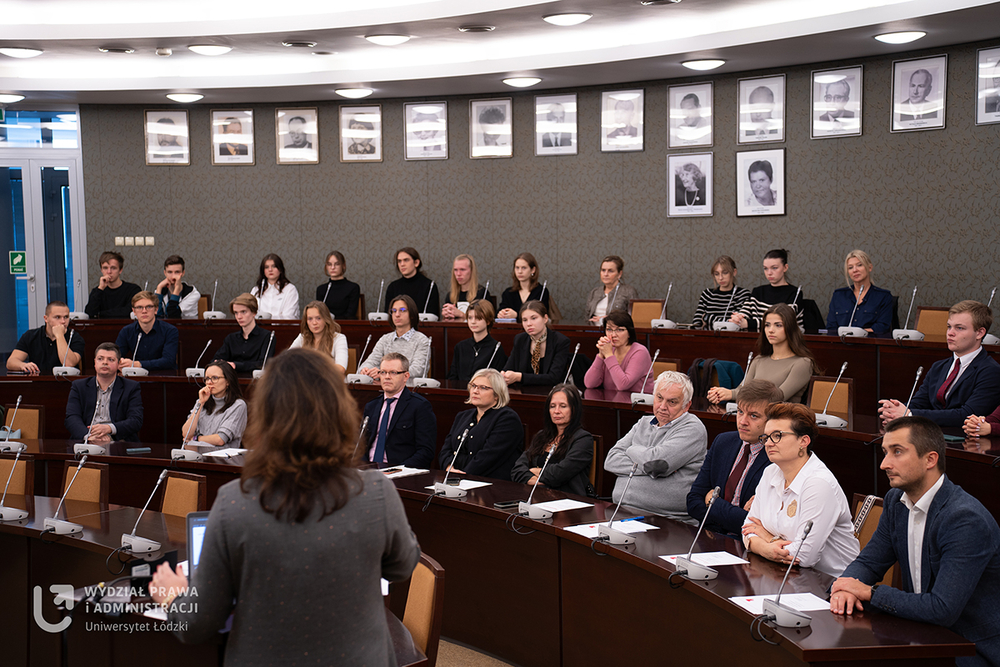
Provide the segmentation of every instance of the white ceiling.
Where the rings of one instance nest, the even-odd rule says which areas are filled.
[[[295,102],[337,98],[334,88],[360,86],[375,88],[374,98],[511,92],[500,80],[511,75],[541,76],[538,90],[692,76],[679,62],[687,59],[713,57],[728,60],[717,72],[734,72],[889,54],[1000,37],[1000,2],[973,0],[684,0],[678,4],[643,6],[636,0],[319,0],[221,2],[200,0],[7,0],[3,3],[0,45],[43,48],[43,55],[28,60],[0,56],[0,91],[27,95],[22,107],[48,102],[164,104],[167,92],[197,92],[205,95],[204,103]],[[888,46],[871,38],[883,31],[924,29],[929,36],[911,45]],[[594,18],[578,27],[556,27],[541,20],[544,15],[579,11],[592,13]],[[363,36],[381,32],[413,35],[407,44],[390,48],[369,44]],[[186,46],[203,43],[233,46],[229,55],[208,57],[189,52]],[[492,33],[461,33],[460,25],[496,25]],[[313,49],[284,47],[282,41],[316,41]],[[134,54],[100,53],[97,47],[129,47]],[[169,58],[155,55],[162,46],[174,50]]]

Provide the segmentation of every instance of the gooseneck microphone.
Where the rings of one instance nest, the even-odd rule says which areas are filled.
[[[345,379],[347,384],[373,384],[373,378],[362,373],[355,372],[348,374]],[[372,336],[370,333],[367,337],[366,342],[360,354],[357,358],[357,366],[360,367],[364,360],[364,356],[370,343]]]
[[[467,496],[467,491],[457,486],[449,486],[447,482],[452,469],[463,444],[468,436],[469,428],[466,428],[463,432],[450,464],[449,465],[443,481],[434,484],[434,496],[439,495],[444,495],[449,498],[460,498]]]
[[[189,378],[204,378],[204,369],[200,368],[200,362],[203,357],[212,343],[212,339],[209,339],[198,358],[194,367],[186,369],[186,376]]]
[[[722,318],[714,321],[711,327],[713,331],[739,331],[740,327],[735,323],[730,321],[731,309],[738,288],[734,281],[730,299],[727,305]]]
[[[356,455],[357,451],[366,429],[369,421],[369,418],[366,414],[359,430],[359,434],[358,439],[352,454],[351,460],[353,461]]]
[[[388,321],[389,317],[387,313],[381,310],[384,285],[384,278],[380,280],[379,296],[378,297],[376,311],[368,313],[368,318],[370,322],[381,321]]]
[[[532,497],[540,482],[542,476],[553,454],[557,448],[557,444],[553,444],[546,457],[542,467],[538,475],[538,479],[533,486],[526,502],[520,502],[518,508],[518,512],[520,516],[527,516],[532,519],[549,519],[553,515],[552,511],[542,509],[531,504]]]
[[[755,354],[751,351],[748,355],[747,360],[746,370],[743,378],[736,388],[732,390],[734,399],[735,398],[739,389],[746,380],[749,370],[751,362]],[[738,403],[734,400],[726,403],[726,414],[735,414],[738,409]]]
[[[716,486],[713,490],[708,506],[686,556],[677,558],[675,572],[691,580],[705,581],[715,579],[718,575],[718,571],[710,567],[704,566],[695,562],[692,558],[693,549],[697,541],[701,534],[710,512],[715,502],[720,497],[720,486]]]
[[[917,330],[908,329],[909,321],[913,306],[915,302],[915,298],[917,291],[916,284],[913,288],[910,305],[909,305],[906,318],[902,329],[893,330],[892,335],[893,339],[898,340],[911,340],[922,341],[924,338],[924,334]]]
[[[618,291],[620,287],[620,279],[616,284],[615,289],[607,303],[606,311],[606,315],[611,313],[613,311],[613,307]]]
[[[15,451],[20,452],[26,450],[26,445],[18,441],[11,442],[10,437],[12,432],[19,407],[23,397],[19,395],[16,402],[14,410],[11,417],[10,424],[7,428],[7,430],[4,442],[0,446],[0,452],[4,452]]]
[[[564,377],[563,384],[567,383],[572,371],[573,364],[578,353],[580,347],[580,343],[577,343],[567,369],[566,376]]]
[[[432,344],[433,336],[427,336],[427,359],[424,367],[421,372],[420,376],[412,379],[411,382],[414,387],[422,387],[437,388],[441,386],[440,381],[427,377],[429,370],[429,365],[431,358]]]
[[[82,526],[67,520],[61,520],[57,519],[60,510],[80,471],[86,462],[87,457],[85,454],[81,459],[74,473],[72,478],[64,491],[53,517],[44,519],[43,524],[46,532],[53,532],[58,535],[77,534],[82,532]]]
[[[650,325],[653,328],[677,329],[677,325],[676,322],[666,318],[667,307],[672,289],[673,283],[669,282],[667,293],[662,306],[660,318],[658,319],[651,320]]]
[[[633,463],[632,467],[622,494],[613,514],[607,525],[603,524],[599,524],[598,529],[598,536],[597,540],[604,541],[614,545],[632,544],[636,541],[633,536],[612,528],[613,522],[626,496],[631,481],[638,467],[638,463]]]
[[[485,368],[490,368],[493,360],[498,352],[501,348],[501,343],[498,341],[490,358]]]
[[[67,366],[68,356],[70,349],[69,345],[72,341],[75,331],[71,329],[67,338],[67,350],[63,360],[63,367]],[[138,341],[137,346],[138,348]]]
[[[131,533],[129,534],[122,534],[121,545],[122,549],[135,553],[149,553],[157,551],[161,548],[161,544],[156,541],[136,536],[136,531],[140,521],[148,506],[159,487],[168,474],[168,470],[164,469],[159,476],[153,490],[139,515]]]
[[[853,324],[855,315],[858,307],[863,299],[865,288],[863,284],[859,289],[859,294],[855,301],[854,309],[852,310],[851,317],[847,326],[838,327],[837,334],[841,337],[868,337],[868,331],[861,327],[855,327]]]
[[[252,375],[254,379],[258,379],[263,375],[266,364],[270,350],[274,341],[275,335],[274,331],[271,331],[267,347],[266,347],[261,369],[253,371]]]
[[[72,341],[75,330],[71,329],[67,338],[67,350],[63,360],[62,365],[53,368],[53,376],[72,376],[79,375],[81,371],[77,368],[72,366],[67,366],[68,355],[70,351],[70,344]]]
[[[102,405],[102,399],[99,386],[97,386],[98,394],[90,426],[87,429],[83,442],[74,445],[74,454],[78,456],[81,455],[104,455],[107,451],[105,446],[89,444],[89,439],[93,427],[96,423],[98,413]]]
[[[547,286],[547,280],[545,280],[542,285],[542,289],[538,298],[539,302],[542,302]]]
[[[427,308],[429,307],[429,302],[435,286],[435,282],[432,280],[429,287],[428,292],[422,312],[418,315],[421,322],[429,322],[438,321],[438,317],[437,314],[427,312]]]
[[[3,495],[0,499],[0,521],[11,521],[25,519],[28,515],[28,511],[17,508],[9,508],[3,505],[10,482],[13,476],[22,450],[17,449],[11,468],[11,470],[5,485]]]
[[[122,375],[125,376],[148,376],[148,370],[137,366],[135,366],[138,349],[140,343],[143,336],[141,329],[138,334],[135,348],[132,357],[133,366],[121,369]],[[137,322],[136,326],[139,326]]]
[[[326,302],[330,289],[331,289],[333,280],[329,278],[328,283],[322,301],[325,305],[330,305],[326,303]]]
[[[905,406],[904,417],[909,411],[909,406],[915,393],[916,388],[923,371],[923,367],[921,365],[917,370],[914,383],[911,389],[910,395]]]
[[[828,414],[827,410],[834,394],[836,388],[849,363],[845,361],[842,366],[834,384],[831,388],[830,392],[822,413],[815,415],[816,419],[817,425],[829,428],[842,429],[847,427],[847,421],[839,417]]]
[[[763,603],[763,613],[765,620],[772,621],[779,627],[808,627],[811,622],[811,617],[805,614],[780,603],[781,594],[790,572],[796,561],[806,538],[813,527],[813,521],[809,520],[805,523],[801,540],[789,564],[775,600],[764,598]]]
[[[195,415],[191,417],[191,422],[182,442],[181,448],[175,448],[171,450],[171,460],[177,460],[200,461],[204,460],[202,455],[198,452],[186,449],[185,445],[191,441],[191,435],[196,423],[195,417],[200,414],[197,402],[196,401],[195,411]]]
[[[644,378],[639,392],[633,392],[630,397],[632,405],[651,405],[653,402],[653,395],[645,392],[646,384],[652,371],[655,366],[656,361],[660,353],[660,349],[656,349],[650,365]]]

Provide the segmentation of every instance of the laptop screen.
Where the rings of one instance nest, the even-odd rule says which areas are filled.
[[[188,563],[188,577],[190,578],[198,566],[207,528],[208,519],[210,512],[205,511],[203,512],[192,512],[187,514],[187,541]]]

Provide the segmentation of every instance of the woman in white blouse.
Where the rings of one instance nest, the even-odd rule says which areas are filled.
[[[258,299],[259,313],[266,313],[270,315],[270,319],[299,319],[299,296],[296,288],[286,277],[283,262],[277,254],[272,253],[265,256],[260,265],[258,278],[255,286],[249,292]]]
[[[340,331],[340,327],[333,318],[328,308],[322,301],[315,300],[308,303],[301,318],[300,332],[291,345],[289,349],[304,347],[331,354],[339,370],[346,375],[348,362],[348,347],[346,338]]]
[[[796,564],[805,567],[812,567],[830,576],[839,576],[859,554],[859,543],[853,532],[853,525],[846,497],[836,478],[811,450],[811,444],[818,434],[814,413],[802,404],[776,403],[769,406],[766,413],[767,421],[762,439],[771,465],[764,469],[742,530],[744,543],[749,550],[770,560],[790,564],[801,544]],[[810,521],[813,526],[803,541],[803,528]]]

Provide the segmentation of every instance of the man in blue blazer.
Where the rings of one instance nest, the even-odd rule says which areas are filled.
[[[383,394],[365,405],[364,414],[368,421],[365,431],[367,438],[366,460],[395,466],[404,465],[416,468],[429,468],[435,455],[436,419],[431,404],[427,399],[406,389],[405,385],[409,377],[409,362],[403,354],[389,353],[382,357],[379,374]]]
[[[95,352],[95,377],[76,380],[72,384],[66,408],[65,424],[73,439],[82,439],[89,434],[88,443],[103,444],[120,440],[139,442],[138,434],[143,422],[143,411],[139,383],[117,375],[120,361],[120,350],[116,344],[107,342],[99,345]]]
[[[880,467],[886,471],[892,489],[886,494],[879,525],[867,545],[832,586],[831,611],[840,615],[862,609],[865,602],[885,612],[906,618],[945,626],[976,644],[976,656],[955,660],[960,667],[1000,664],[1000,526],[982,504],[945,477],[945,442],[940,428],[924,417],[903,417],[888,424],[882,446],[884,458]],[[897,560],[901,568],[902,590],[877,584]]]
[[[770,382],[765,380],[750,380],[740,388],[736,418],[737,432],[720,434],[714,441],[708,451],[703,465],[686,498],[687,510],[691,517],[700,522],[704,517],[715,486],[720,487],[720,496],[711,509],[704,528],[738,538],[747,515],[747,510],[763,471],[770,463],[763,446],[759,441],[764,432],[767,420],[765,415],[768,404],[783,401],[783,392]]]
[[[967,416],[990,414],[1000,403],[1000,366],[982,347],[982,341],[992,324],[991,309],[979,302],[967,300],[954,305],[949,311],[947,327],[947,344],[954,356],[934,363],[910,403],[909,415],[926,417],[941,426],[962,426]],[[906,405],[895,399],[881,400],[879,412],[884,424],[907,414]]]

